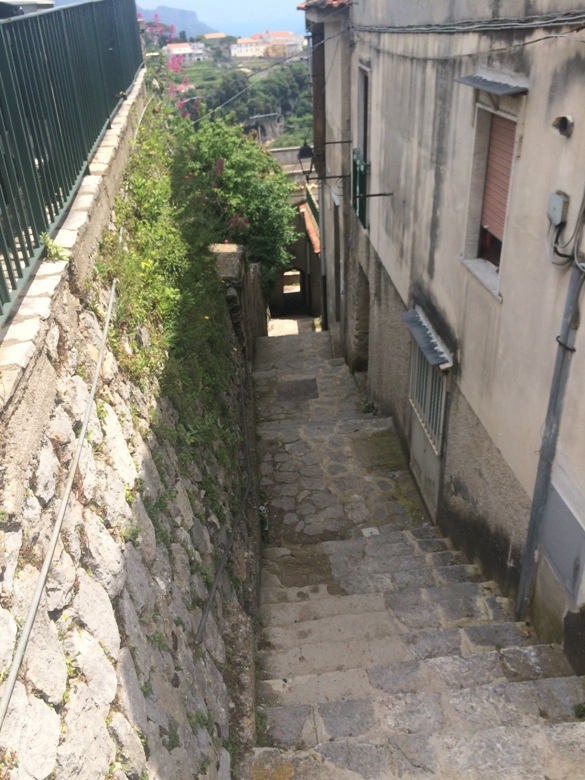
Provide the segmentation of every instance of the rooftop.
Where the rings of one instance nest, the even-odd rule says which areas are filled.
[[[307,0],[298,6],[298,10],[305,10],[312,7],[317,8],[330,8],[335,9],[348,6],[351,2],[351,0]]]

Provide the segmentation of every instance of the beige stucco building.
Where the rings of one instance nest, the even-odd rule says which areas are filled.
[[[423,0],[411,4],[393,0],[309,0],[303,5],[312,37],[316,169],[322,178],[322,248],[327,277],[329,323],[352,367],[368,369],[368,394],[381,409],[391,411],[410,453],[411,466],[432,517],[511,592],[520,590],[519,609],[529,604],[541,634],[552,639],[564,635],[565,647],[576,664],[585,658],[582,639],[585,582],[585,332],[577,326],[585,248],[582,244],[585,178],[585,106],[583,80],[585,61],[585,11],[573,0],[482,0],[470,3]]]

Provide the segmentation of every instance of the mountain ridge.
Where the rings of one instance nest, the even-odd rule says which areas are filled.
[[[207,33],[216,32],[216,30],[203,22],[201,22],[195,12],[162,5],[158,6],[154,9],[146,9],[136,5],[137,13],[141,14],[145,21],[152,21],[157,13],[162,24],[169,25],[174,24],[178,33],[184,30],[188,38]],[[81,1],[79,0],[55,0],[55,7],[67,6]]]
[[[141,13],[145,21],[153,21],[155,14],[158,14],[161,23],[167,25],[174,24],[177,32],[185,31],[188,38],[207,33],[216,32],[216,30],[203,22],[201,22],[195,12],[161,5],[153,9],[147,9],[137,6],[137,12]]]

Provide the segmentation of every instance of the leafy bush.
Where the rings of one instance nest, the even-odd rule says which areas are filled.
[[[204,231],[208,231],[216,242],[227,241],[239,243],[247,247],[250,261],[261,263],[263,279],[267,284],[276,271],[287,264],[290,257],[287,248],[295,239],[293,224],[294,210],[290,203],[291,186],[282,170],[268,153],[262,149],[254,139],[244,134],[243,129],[231,120],[219,119],[202,119],[195,130],[188,120],[181,123],[173,169],[173,189],[183,223],[183,234],[189,244]]]
[[[145,116],[127,172],[126,195],[116,203],[116,230],[105,235],[96,269],[98,279],[108,282],[118,279],[118,299],[109,337],[120,364],[137,384],[157,387],[157,382],[179,410],[180,418],[176,443],[177,449],[201,462],[201,453],[227,449],[227,460],[237,458],[237,425],[226,394],[234,374],[233,338],[225,304],[225,291],[216,271],[215,260],[207,248],[214,235],[204,225],[187,237],[183,231],[183,210],[175,206],[170,169],[177,142],[172,129],[175,117],[159,105]]]

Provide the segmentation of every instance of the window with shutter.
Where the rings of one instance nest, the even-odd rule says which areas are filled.
[[[353,207],[363,227],[368,228],[368,204],[367,195],[369,170],[370,172],[369,160],[370,106],[370,78],[369,71],[360,66],[358,72],[358,95],[357,136],[358,144],[353,153],[352,195]]]
[[[495,114],[491,118],[481,217],[478,256],[499,266],[506,218],[514,151],[516,123],[509,119]]]

